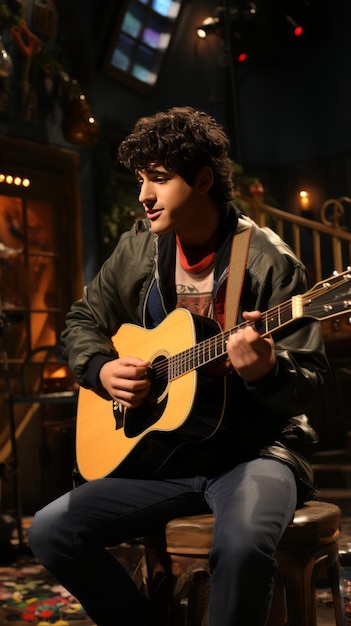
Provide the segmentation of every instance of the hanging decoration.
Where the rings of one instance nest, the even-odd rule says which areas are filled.
[[[91,108],[87,101],[85,96],[82,92],[79,85],[76,80],[71,80],[66,73],[61,72],[61,81],[64,86],[66,101],[63,110],[62,130],[64,136],[69,143],[76,145],[87,147],[95,144],[99,135],[99,125],[92,113]]]
[[[25,121],[33,121],[37,116],[37,93],[30,81],[30,72],[33,55],[39,50],[39,38],[30,31],[24,19],[20,19],[19,23],[12,26],[10,30],[15,42],[22,53],[24,58],[22,70],[21,89],[21,118]]]
[[[0,35],[0,76],[1,78],[5,78],[9,77],[12,73],[13,69],[13,64],[12,60],[10,56],[6,50],[3,44],[2,38]]]
[[[34,122],[38,120],[40,111],[44,108],[44,115],[52,114],[58,104],[62,111],[62,132],[66,141],[80,147],[86,147],[95,144],[99,136],[99,125],[92,112],[89,104],[77,81],[69,76],[58,60],[58,55],[55,49],[58,32],[58,15],[53,0],[35,0],[33,4],[30,29],[24,16],[24,5],[20,0],[0,0],[0,113],[19,108],[20,119],[26,122]],[[10,92],[14,99],[19,92],[19,107],[10,105]],[[16,49],[11,57],[8,51],[12,43]],[[4,42],[5,32],[7,37],[5,46]]]

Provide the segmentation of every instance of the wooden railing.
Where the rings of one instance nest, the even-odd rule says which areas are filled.
[[[328,278],[334,271],[341,272],[347,269],[351,264],[351,230],[346,224],[351,215],[351,198],[345,197],[327,200],[321,208],[318,216],[313,215],[313,220],[263,204],[259,197],[245,198],[245,208],[252,219],[261,226],[269,226],[285,241],[290,244],[296,254],[306,264],[311,288],[317,282]],[[314,412],[310,416],[316,429],[319,433],[321,450],[345,449],[350,450],[351,417],[349,398],[349,392],[351,381],[351,317],[349,312],[321,321],[322,332],[327,354],[333,375],[331,388],[326,387],[326,393],[322,392]]]
[[[351,199],[345,196],[338,199],[331,199],[326,201],[320,209],[320,220],[307,218],[278,209],[263,203],[259,197],[255,196],[249,202],[251,217],[261,226],[269,226],[285,241],[291,246],[295,253],[306,265],[312,282],[319,281],[331,275],[334,271],[341,272],[351,265],[351,233],[343,223],[349,216],[345,213],[345,209],[349,209],[351,215]]]

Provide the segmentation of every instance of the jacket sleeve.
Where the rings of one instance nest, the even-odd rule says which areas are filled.
[[[152,271],[153,265],[153,238],[148,231],[138,233],[133,229],[122,235],[116,248],[90,283],[84,287],[82,298],[73,303],[66,317],[65,327],[60,335],[63,346],[63,355],[67,360],[75,378],[82,387],[92,388],[104,395],[98,384],[98,373],[103,363],[118,356],[112,339],[121,324],[127,322],[141,324],[143,297],[146,282]]]
[[[315,406],[321,387],[330,381],[330,369],[325,351],[320,322],[302,318],[279,330],[275,336],[276,365],[272,372],[255,384],[246,384],[247,390],[255,396],[261,407],[271,414],[279,414],[280,417],[296,415],[307,412]],[[261,229],[250,252],[249,265],[251,292],[255,294],[256,301],[243,303],[243,308],[267,311],[277,305],[289,301],[294,295],[306,293],[308,287],[305,267],[295,256],[289,247],[274,234],[266,229]]]
[[[330,382],[331,374],[325,351],[319,322],[309,322],[286,338],[275,344],[276,358],[276,365],[273,371],[256,384],[246,385],[247,389],[256,396],[261,406],[272,414],[277,413],[280,417],[296,415],[314,410],[322,386]]]

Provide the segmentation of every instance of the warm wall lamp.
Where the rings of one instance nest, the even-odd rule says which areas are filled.
[[[305,190],[300,190],[299,193],[299,200],[300,208],[304,211],[305,211],[309,210],[310,206],[310,201],[311,201],[309,192]]]

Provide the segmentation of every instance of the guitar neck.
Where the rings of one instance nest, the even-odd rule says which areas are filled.
[[[227,341],[230,335],[240,329],[249,326],[253,326],[262,337],[270,334],[289,323],[294,319],[302,316],[303,307],[301,296],[295,296],[290,300],[280,304],[263,313],[259,323],[251,322],[244,322],[228,330],[222,332],[204,340],[176,355],[172,356],[168,359],[168,366],[169,370],[168,375],[170,380],[174,379],[186,373],[209,363],[227,354]]]
[[[227,341],[230,335],[240,329],[249,326],[254,327],[263,337],[274,332],[287,325],[293,320],[304,317],[308,317],[319,320],[328,319],[347,312],[351,312],[351,269],[349,268],[341,274],[336,273],[327,279],[318,283],[306,293],[294,296],[289,300],[278,305],[261,314],[261,320],[257,322],[245,322],[226,331],[219,333],[201,341],[197,344],[167,359],[168,379],[171,380],[198,368],[227,354]],[[159,367],[164,370],[165,362]]]

